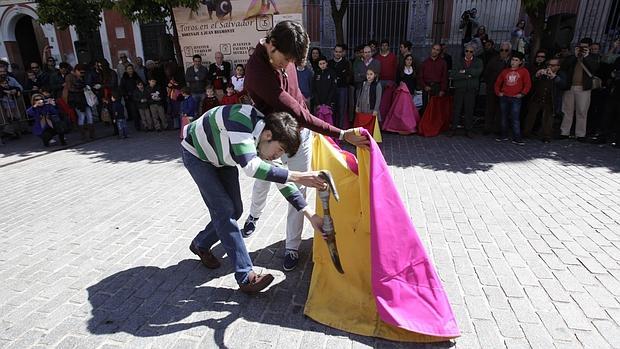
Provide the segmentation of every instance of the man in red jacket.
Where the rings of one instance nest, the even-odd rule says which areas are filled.
[[[510,120],[513,136],[513,143],[519,145],[525,145],[521,138],[520,123],[520,111],[523,97],[531,90],[531,78],[528,70],[523,67],[524,55],[520,52],[515,52],[511,60],[511,66],[503,70],[498,77],[495,83],[495,92],[500,98],[500,105],[502,113],[501,124],[501,136],[495,140],[500,141],[508,140],[507,136],[508,128],[508,121]]]
[[[304,98],[298,86],[296,69],[295,65],[300,63],[307,57],[309,38],[302,25],[293,21],[284,21],[278,23],[256,47],[255,51],[247,62],[244,86],[256,107],[261,113],[286,112],[292,115],[298,122],[301,128],[302,143],[294,157],[283,158],[290,170],[310,169],[312,136],[310,131],[347,141],[356,146],[368,147],[369,141],[365,136],[356,136],[355,129],[341,130],[312,115],[306,106]],[[299,260],[298,249],[301,243],[301,236],[303,229],[303,217],[289,204],[287,223],[286,247],[283,269],[289,271],[295,268]],[[270,185],[269,182],[257,180],[254,185],[250,213],[242,231],[245,238],[255,231],[256,221],[264,208]],[[299,189],[305,197],[305,187]]]

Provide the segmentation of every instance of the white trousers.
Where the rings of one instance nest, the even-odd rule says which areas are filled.
[[[591,95],[591,90],[584,91],[582,86],[572,86],[570,90],[565,91],[562,100],[562,111],[564,114],[561,126],[561,134],[565,136],[569,136],[573,122],[573,118],[576,117],[575,126],[575,137],[586,137],[586,130],[588,111],[590,105]]]
[[[289,170],[306,172],[310,170],[312,153],[312,132],[304,128],[301,132],[301,143],[299,149],[295,155],[291,157],[284,156],[282,160],[287,166]],[[297,211],[290,203],[288,206],[286,230],[286,241],[285,246],[287,250],[298,250],[301,243],[301,237],[303,230],[304,217],[303,213]],[[256,218],[260,217],[265,207],[268,194],[271,186],[271,182],[260,180],[256,180],[253,187],[252,198],[250,209],[250,215]],[[298,186],[302,196],[306,197],[306,186]]]

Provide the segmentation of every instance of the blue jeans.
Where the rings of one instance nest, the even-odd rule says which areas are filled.
[[[84,109],[84,111],[82,111],[76,108],[75,110],[77,115],[77,121],[79,126],[81,126],[85,124],[85,123],[89,125],[94,123],[93,122],[93,117],[92,110],[90,106],[86,105]]]
[[[336,114],[336,118],[334,121],[336,127],[342,128],[343,123],[346,117],[348,119],[348,98],[349,90],[348,86],[346,87],[338,87],[336,90],[336,107],[337,111]]]
[[[121,137],[127,137],[128,135],[126,119],[116,119],[116,123],[118,131],[118,136]]]
[[[511,127],[513,136],[513,140],[517,141],[521,141],[520,118],[520,112],[522,100],[519,98],[514,97],[502,96],[500,99],[500,105],[502,113],[501,122],[501,134],[502,138],[507,138],[508,132],[508,122],[510,122]]]
[[[217,167],[207,162],[201,160],[181,146],[183,163],[197,185],[210,214],[211,220],[202,231],[197,234],[193,241],[200,249],[208,250],[219,240],[235,268],[235,279],[240,284],[247,283],[249,273],[252,269],[252,262],[247,250],[237,223],[243,211],[237,167],[226,166],[222,167]]]

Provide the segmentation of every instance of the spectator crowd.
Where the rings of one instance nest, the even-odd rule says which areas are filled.
[[[308,59],[297,66],[297,79],[309,109],[318,117],[344,130],[352,125],[366,127],[376,137],[378,129],[405,134],[435,135],[424,130],[424,124],[437,125],[437,132],[446,131],[449,136],[460,134],[472,138],[478,126],[484,135],[494,135],[498,141],[510,141],[522,146],[527,138],[538,138],[544,142],[571,138],[581,142],[610,143],[618,148],[620,133],[620,37],[606,50],[588,38],[582,38],[570,49],[565,48],[556,53],[546,47],[527,55],[526,21],[518,21],[510,40],[497,44],[489,37],[485,27],[474,21],[475,14],[464,15],[460,27],[463,32],[462,49],[457,57],[452,57],[442,44],[433,44],[427,58],[413,56],[411,41],[402,41],[397,52],[391,52],[389,39],[357,46],[349,60],[347,44],[338,44],[331,50],[329,59],[318,47],[311,48]],[[110,126],[119,137],[128,137],[127,121],[137,130],[145,132],[178,129],[211,108],[227,104],[252,103],[244,90],[245,65],[233,66],[217,51],[214,63],[204,64],[201,55],[193,55],[192,65],[184,69],[174,61],[142,60],[139,56],[132,61],[123,53],[114,68],[103,58],[88,64],[70,65],[44,53],[43,64],[32,62],[24,73],[17,65],[0,60],[0,128],[3,138],[14,137],[29,131],[40,137],[46,147],[57,137],[60,144],[65,144],[65,133],[76,129],[84,140],[95,137],[94,120],[98,119]]]

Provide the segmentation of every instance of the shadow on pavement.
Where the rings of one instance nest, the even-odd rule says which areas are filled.
[[[398,343],[376,338],[351,334],[322,325],[303,315],[303,307],[307,297],[312,268],[311,257],[302,253],[298,270],[286,274],[284,279],[259,295],[247,296],[233,287],[217,287],[204,285],[209,281],[233,272],[225,259],[222,267],[217,270],[203,268],[198,259],[186,259],[168,267],[142,266],[122,271],[106,278],[88,288],[88,298],[92,308],[87,330],[91,333],[101,335],[123,332],[139,337],[155,337],[182,331],[196,329],[199,336],[203,335],[206,327],[213,332],[212,343],[221,348],[232,347],[249,345],[256,335],[226,332],[235,321],[242,319],[246,322],[274,325],[279,327],[346,337],[354,341],[375,347],[446,348],[453,346],[453,341],[433,344]],[[283,243],[279,242],[250,254],[255,263],[261,267],[278,270],[282,261]],[[302,242],[301,251],[311,251],[312,239]],[[223,253],[221,247],[215,246],[214,253],[220,257]],[[264,337],[269,338],[276,333],[263,333]]]

